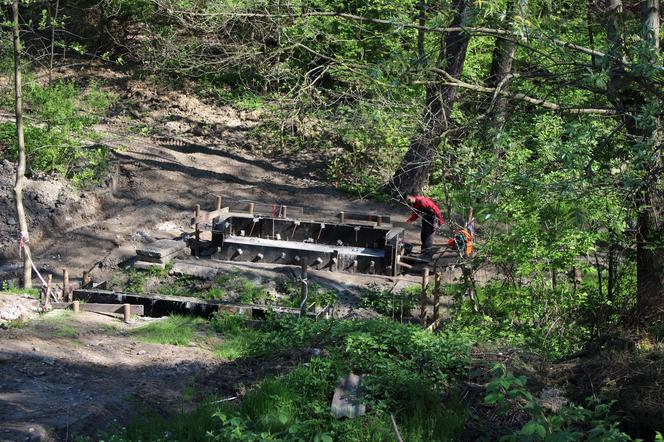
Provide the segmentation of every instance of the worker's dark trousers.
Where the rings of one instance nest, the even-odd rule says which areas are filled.
[[[421,215],[422,226],[421,227],[421,238],[422,250],[428,249],[433,246],[435,232],[437,225],[438,220],[435,214],[430,214],[426,213]]]

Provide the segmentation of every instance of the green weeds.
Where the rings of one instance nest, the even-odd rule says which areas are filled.
[[[100,137],[90,128],[97,123],[114,101],[114,97],[102,91],[96,83],[89,83],[85,88],[81,88],[71,81],[57,81],[43,87],[28,75],[24,83],[24,90],[27,112],[31,118],[24,124],[28,161],[34,170],[60,174],[71,179],[74,185],[81,186],[97,182],[104,176],[108,166],[108,148],[100,144]],[[8,157],[12,159],[16,158],[17,152],[15,124],[11,122],[0,123],[0,142],[8,146]],[[7,95],[1,98],[2,104],[7,107],[11,102],[11,97]]]
[[[19,287],[12,286],[5,282],[3,282],[0,291],[0,295],[24,295],[29,296],[36,299],[40,299],[40,290],[36,288],[31,288],[27,289]]]
[[[190,344],[194,339],[196,332],[205,325],[205,321],[199,318],[188,317],[184,316],[174,315],[165,319],[159,320],[138,328],[131,330],[131,335],[142,341],[159,344],[181,345],[182,346]]]
[[[76,338],[78,335],[76,328],[71,324],[74,320],[72,311],[68,310],[55,310],[44,315],[39,318],[39,323],[49,328],[54,336],[65,338]]]

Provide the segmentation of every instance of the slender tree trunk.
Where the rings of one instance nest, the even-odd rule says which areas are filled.
[[[410,146],[400,165],[396,171],[392,181],[393,189],[402,194],[419,193],[428,183],[432,163],[444,132],[448,128],[451,110],[457,95],[457,87],[434,83],[427,86],[425,107],[422,118],[422,126],[410,142]],[[470,34],[463,32],[450,32],[444,39],[441,49],[440,59],[443,69],[457,79],[463,70]],[[450,26],[455,27],[467,25],[472,15],[473,5],[473,0],[454,0],[454,7],[456,14]]]
[[[59,10],[59,0],[56,0],[54,14],[51,14],[50,7],[49,8],[49,18],[51,30],[51,36],[50,55],[48,75],[49,86],[52,82],[52,74],[54,62],[55,38],[55,29],[57,25],[57,21]]]
[[[425,33],[424,29],[419,28],[417,34],[418,59],[419,63],[424,63],[426,54],[424,44]],[[423,28],[426,24],[426,0],[420,0],[418,3],[418,25]]]
[[[25,146],[23,130],[23,119],[20,58],[21,48],[19,28],[18,0],[13,0],[12,5],[13,27],[13,44],[15,75],[15,112],[18,148],[18,162],[16,176],[16,180],[14,190],[17,216],[20,230],[19,234],[22,241],[25,241],[23,250],[24,264],[24,271],[23,282],[24,288],[32,288],[32,273],[30,255],[30,249],[27,242],[28,228],[26,216],[23,203],[23,191],[26,167],[26,161]]]
[[[488,87],[495,88],[500,87],[501,91],[507,89],[512,69],[516,47],[516,42],[512,39],[496,38],[491,64],[490,73],[485,82]],[[507,97],[501,95],[497,95],[488,116],[491,126],[498,128],[502,127],[505,121],[508,101]],[[523,15],[527,7],[527,0],[508,0],[506,8],[505,26],[513,30],[514,26],[513,22],[517,14]]]

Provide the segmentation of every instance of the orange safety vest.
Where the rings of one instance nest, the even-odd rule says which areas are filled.
[[[464,228],[465,229],[460,229],[453,232],[455,236],[462,235],[465,241],[465,252],[466,256],[470,256],[473,250],[472,241],[472,236],[468,230]],[[448,240],[448,246],[452,247],[456,247],[457,241],[453,238]]]

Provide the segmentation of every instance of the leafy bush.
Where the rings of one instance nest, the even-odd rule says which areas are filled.
[[[576,405],[567,405],[563,407],[556,413],[549,413],[539,404],[537,400],[525,387],[527,380],[524,376],[516,377],[503,366],[499,364],[492,371],[498,376],[488,384],[485,403],[503,405],[508,401],[514,401],[519,400],[525,403],[524,408],[532,416],[531,420],[518,430],[501,437],[500,441],[617,441],[633,441],[630,436],[620,431],[618,418],[610,414],[610,409],[614,402],[606,404],[593,397],[589,398],[585,407]],[[507,407],[502,407],[503,412],[507,412]]]
[[[57,173],[72,179],[73,183],[81,186],[96,182],[103,176],[108,164],[108,148],[99,144],[99,136],[92,128],[106,112],[113,102],[113,98],[107,93],[102,91],[97,84],[91,83],[83,90],[72,81],[56,81],[44,87],[28,76],[25,82],[24,89],[26,113],[28,117],[24,122],[24,129],[27,159],[32,169],[50,173]],[[0,123],[0,142],[8,147],[7,155],[14,160],[17,155],[16,130],[14,122]],[[5,106],[9,104],[6,96],[3,100]]]
[[[397,294],[392,293],[371,283],[361,294],[360,306],[371,309],[386,316],[393,318],[403,318],[404,315],[408,316],[411,310],[416,306],[419,299],[419,290],[410,290],[404,289]]]

